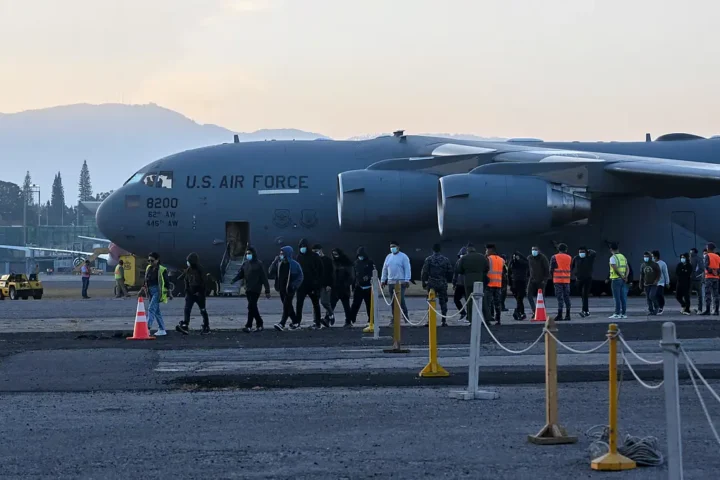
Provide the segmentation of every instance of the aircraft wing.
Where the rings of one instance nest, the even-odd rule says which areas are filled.
[[[36,247],[27,247],[7,245],[0,245],[0,249],[6,249],[24,251],[46,251],[50,252],[72,254],[90,256],[94,255],[94,252],[88,252],[71,250],[59,249]],[[110,254],[100,254],[96,257],[106,261],[110,261]]]
[[[82,236],[78,236],[78,238],[100,242],[109,243],[111,243],[111,241],[107,239],[98,238],[94,237]]]

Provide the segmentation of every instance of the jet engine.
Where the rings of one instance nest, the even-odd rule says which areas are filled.
[[[482,235],[486,237],[505,237],[545,232],[553,228],[563,226],[590,217],[591,201],[566,187],[549,183],[540,178],[527,176],[477,174],[457,174],[442,177],[437,188],[437,217],[440,234],[444,237],[460,234],[471,235]]]
[[[337,204],[339,228],[344,231],[355,232],[385,232],[395,230],[422,228],[434,228],[437,213],[435,193],[437,188],[438,176],[415,171],[379,170],[355,170],[339,173],[337,183]]]

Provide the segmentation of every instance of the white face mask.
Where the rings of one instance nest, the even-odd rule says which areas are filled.
[[[187,266],[190,267],[191,265],[189,261],[186,261]]]
[[[584,258],[586,257],[586,253],[584,252],[580,252],[582,253],[579,253],[580,258]]]
[[[363,259],[364,261],[364,256],[358,256],[358,260],[362,261]]]
[[[536,250],[532,250],[532,254],[533,256],[537,256],[538,255],[538,251]]]
[[[246,255],[247,260],[251,260],[253,259],[253,255],[249,253],[249,254]]]
[[[398,248],[396,247],[391,247],[391,253],[396,254],[398,252]]]
[[[305,252],[306,254],[307,249],[306,247],[302,247],[301,249],[300,247],[300,252],[304,254]]]

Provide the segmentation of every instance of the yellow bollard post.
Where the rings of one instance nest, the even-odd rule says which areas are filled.
[[[400,302],[401,290],[401,286],[398,282],[394,285],[393,306],[393,348],[384,350],[385,353],[410,353],[409,349],[401,349],[401,306]]]
[[[429,347],[429,362],[418,375],[421,377],[446,377],[450,375],[445,369],[438,364],[437,353],[437,313],[435,309],[436,303],[436,295],[434,289],[430,289],[428,297],[429,308],[428,312]]]
[[[374,333],[374,324],[375,320],[374,316],[375,306],[375,293],[376,295],[375,288],[375,272],[373,272],[373,282],[371,287],[370,308],[370,316],[368,325],[363,329],[363,333]]]
[[[618,329],[617,324],[610,324],[607,335],[609,339],[609,452],[591,462],[591,469],[601,471],[616,471],[636,469],[636,462],[622,455],[617,453],[617,402],[618,398],[617,391],[617,335]]]
[[[568,435],[565,429],[559,424],[558,403],[557,368],[557,345],[555,340],[550,334],[557,335],[557,328],[553,317],[549,315],[546,321],[545,346],[546,386],[546,424],[537,435],[528,435],[528,441],[534,444],[546,445],[572,444],[577,442],[577,437]]]

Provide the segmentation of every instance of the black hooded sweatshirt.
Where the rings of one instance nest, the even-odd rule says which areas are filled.
[[[332,287],[333,281],[333,264],[331,258],[325,255],[321,256],[318,255],[322,263],[323,271],[321,285],[323,287]]]
[[[266,292],[270,292],[270,287],[266,270],[263,264],[258,258],[256,250],[252,247],[249,247],[248,250],[253,256],[252,260],[245,260],[239,270],[236,276],[232,279],[232,284],[240,280],[245,280],[246,292],[252,292],[258,294],[262,293],[262,289],[264,286]]]
[[[365,247],[359,247],[356,253],[356,260],[354,263],[354,271],[355,285],[359,287],[370,287],[371,283],[373,270],[376,268],[374,263],[368,256],[364,248]],[[363,260],[358,259],[362,256]]]
[[[316,254],[312,252],[306,239],[302,239],[299,244],[299,249],[306,248],[306,252],[302,253],[300,249],[296,259],[302,269],[304,277],[301,285],[298,291],[311,292],[321,289],[323,282],[323,264],[321,258]]]
[[[199,258],[196,253],[192,253],[187,257],[187,261],[190,265],[186,269],[184,277],[184,283],[186,295],[200,295],[204,296],[206,292],[205,280],[205,276],[203,272],[203,269],[199,262]]]
[[[354,282],[354,271],[353,264],[349,257],[340,249],[335,249],[332,251],[333,273],[333,290],[339,294],[341,293],[350,294],[350,290]]]

